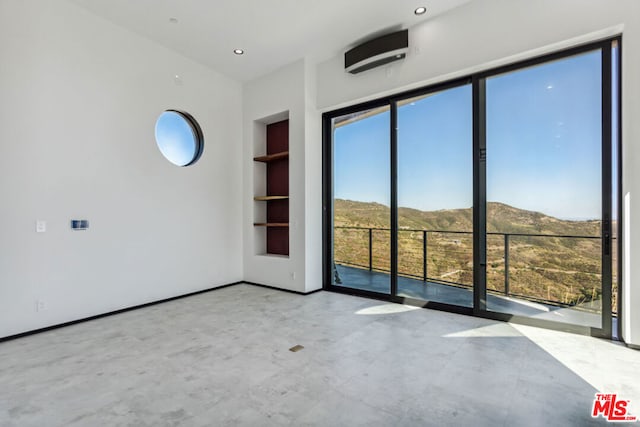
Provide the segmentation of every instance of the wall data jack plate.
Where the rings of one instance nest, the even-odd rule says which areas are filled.
[[[87,220],[71,220],[71,228],[74,230],[85,230],[89,228],[89,221]]]

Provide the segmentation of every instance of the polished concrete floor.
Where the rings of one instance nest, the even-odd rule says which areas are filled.
[[[303,296],[248,285],[239,285],[10,341],[0,343],[0,426],[448,426],[579,426],[607,424],[602,418],[592,419],[590,413],[596,391],[615,393],[640,409],[640,353],[605,340],[324,292]],[[300,344],[305,348],[293,353],[288,348]]]
[[[602,328],[601,315],[578,307],[562,307],[530,301],[521,298],[488,292],[487,297],[487,310],[496,312],[597,328]],[[472,289],[415,279],[398,276],[398,295],[428,301],[445,303],[469,308],[473,307],[473,293]],[[387,294],[390,292],[390,274],[341,265],[337,265],[336,270],[341,282],[340,286],[348,287]]]

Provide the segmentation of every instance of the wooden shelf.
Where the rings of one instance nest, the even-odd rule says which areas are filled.
[[[289,196],[257,196],[253,198],[256,201],[263,201],[280,200],[284,200],[289,199]]]
[[[267,155],[263,156],[254,157],[254,161],[262,162],[267,163],[278,160],[288,158],[289,154],[288,150],[283,152],[281,152]]]
[[[255,163],[256,171],[262,180],[261,185],[254,179],[254,200],[262,203],[254,205],[255,216],[253,224],[257,239],[254,240],[263,248],[255,248],[258,253],[285,257],[289,256],[289,149],[289,120],[286,119],[265,125],[264,144],[257,145],[253,158],[253,162],[261,162],[265,166],[260,166]],[[265,155],[254,155],[258,153],[265,153]]]

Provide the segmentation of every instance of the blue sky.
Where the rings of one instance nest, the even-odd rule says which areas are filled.
[[[494,77],[487,80],[487,199],[565,219],[600,219],[601,201],[601,94],[600,51],[581,55]],[[424,210],[467,208],[472,207],[472,130],[471,87],[467,85],[438,93],[400,106],[398,110],[398,205]],[[334,129],[334,196],[338,198],[389,204],[389,111]]]
[[[194,133],[189,123],[178,113],[171,111],[166,111],[161,114],[156,123],[155,132],[156,141],[159,149],[166,158],[175,165],[182,166],[186,165],[192,161],[197,152],[197,147]]]
[[[351,123],[335,129],[334,138],[334,197],[343,199],[381,203],[385,205],[390,205],[390,158],[389,145],[390,125],[389,121],[390,115],[388,110],[374,116]]]

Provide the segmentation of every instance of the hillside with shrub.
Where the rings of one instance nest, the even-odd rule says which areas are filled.
[[[532,300],[593,310],[600,310],[601,288],[601,225],[599,220],[577,221],[562,220],[537,212],[519,209],[502,203],[488,202],[487,207],[487,289],[501,293],[505,292],[505,234],[509,247],[509,294]],[[469,287],[473,285],[473,269],[472,208],[426,211],[402,207],[398,211],[398,262],[399,274],[420,279],[424,277],[424,239],[426,235],[427,278],[431,281]],[[390,208],[382,204],[336,199],[334,205],[334,235],[336,263],[363,268],[369,267],[369,238],[371,238],[372,268],[378,271],[390,271]]]

